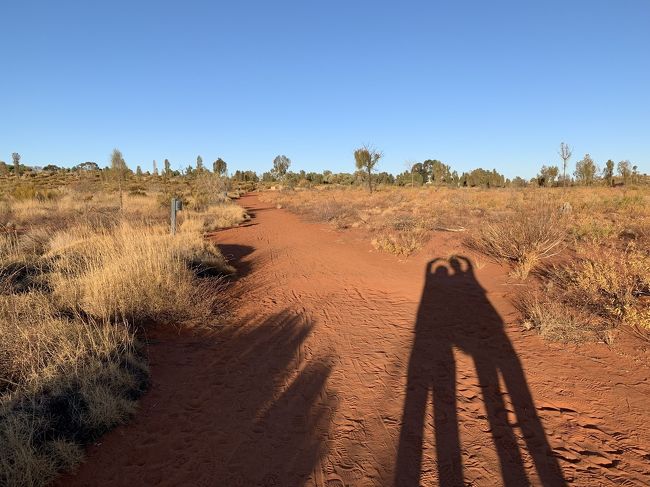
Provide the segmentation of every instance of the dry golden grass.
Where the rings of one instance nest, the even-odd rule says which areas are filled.
[[[371,241],[372,245],[376,248],[387,252],[406,257],[410,255],[422,247],[429,238],[430,234],[426,229],[416,227],[407,229],[395,231],[381,231],[378,236]]]
[[[54,298],[61,309],[79,312],[103,320],[123,319],[138,322],[172,323],[207,314],[210,301],[196,291],[195,277],[183,256],[183,244],[171,236],[164,227],[134,227],[126,222],[113,229],[90,233],[83,231],[64,247],[55,247],[45,256],[52,261],[53,271],[50,279]],[[70,230],[65,237],[70,239]]]
[[[493,189],[463,188],[404,188],[388,187],[380,188],[371,195],[362,189],[342,187],[323,187],[318,189],[297,191],[269,191],[261,193],[261,199],[317,221],[328,222],[340,228],[359,227],[377,230],[390,227],[394,217],[408,217],[418,219],[422,227],[432,230],[466,230],[470,233],[477,232],[484,223],[507,221],[518,214],[542,206],[565,207],[567,229],[575,241],[586,241],[595,238],[601,242],[627,232],[640,238],[650,233],[650,187],[642,186],[634,188],[570,188],[564,191],[560,188]]]
[[[593,339],[602,339],[605,328],[589,319],[588,315],[581,314],[574,309],[568,308],[562,303],[549,298],[547,294],[541,293],[528,292],[519,295],[516,304],[523,317],[523,327],[528,330],[536,330],[544,339],[568,343],[578,343]]]
[[[202,211],[195,211],[191,210],[183,212],[182,219],[180,226],[180,231],[187,233],[209,233],[221,229],[236,226],[249,218],[242,207],[229,203],[222,203],[211,206]]]
[[[146,386],[147,368],[135,336],[127,323],[111,323],[61,314],[49,295],[37,292],[0,296],[0,366],[3,372],[0,378],[0,485],[45,485],[60,469],[68,468],[78,462],[82,455],[81,445],[93,440],[112,427],[124,421],[135,410],[136,400]]]
[[[203,237],[206,230],[238,224],[246,218],[242,209],[225,201],[190,214],[178,235],[170,237],[166,211],[158,205],[156,195],[124,195],[124,211],[118,211],[116,194],[99,193],[83,199],[68,188],[62,188],[55,199],[6,199],[0,203],[0,486],[40,486],[49,483],[57,473],[76,464],[83,455],[83,446],[126,419],[135,411],[136,401],[147,385],[147,368],[137,330],[152,323],[176,326],[212,322],[220,288],[219,280],[205,278],[233,272],[215,245]]]
[[[505,220],[484,223],[475,234],[469,237],[466,242],[469,247],[495,259],[500,259],[514,263],[513,274],[522,279],[526,279],[528,275],[542,260],[555,256],[563,250],[566,234],[566,224],[564,216],[557,208],[548,204],[526,208],[522,207],[509,218]]]

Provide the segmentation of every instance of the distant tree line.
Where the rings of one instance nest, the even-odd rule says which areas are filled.
[[[590,155],[586,154],[582,159],[576,162],[573,179],[566,175],[566,164],[572,153],[571,149],[563,142],[559,152],[563,162],[563,172],[561,176],[559,166],[543,165],[538,174],[530,183],[542,187],[548,187],[574,185],[589,186],[597,184],[611,186],[616,184],[615,174],[619,175],[621,184],[640,183],[641,175],[638,170],[638,166],[634,165],[628,160],[623,160],[616,163],[610,159],[605,162],[601,169]]]
[[[638,183],[642,181],[638,168],[627,159],[616,163],[611,159],[606,161],[601,168],[588,153],[577,162],[572,175],[567,173],[573,152],[569,145],[562,142],[558,152],[562,165],[544,164],[534,178],[527,180],[520,177],[509,179],[495,169],[479,168],[460,173],[438,159],[427,159],[421,162],[409,163],[405,171],[395,176],[385,171],[377,172],[377,166],[383,154],[366,144],[353,152],[356,171],[335,173],[328,170],[322,172],[290,171],[292,160],[284,154],[274,157],[271,169],[259,175],[253,170],[236,170],[229,178],[234,181],[245,183],[277,183],[287,187],[308,187],[319,185],[367,186],[370,191],[378,185],[472,187],[492,188],[537,186],[542,187],[555,187],[575,185],[590,186],[597,184],[611,186],[618,184]],[[202,156],[197,156],[195,165],[189,164],[184,171],[172,169],[170,159],[164,159],[161,173],[154,159],[152,172],[142,170],[142,165],[137,165],[135,172],[129,169],[117,148],[111,155],[108,166],[101,168],[96,162],[86,161],[67,169],[51,163],[41,168],[28,167],[21,163],[21,155],[13,152],[11,165],[0,160],[0,175],[19,175],[36,171],[55,172],[100,172],[117,181],[119,186],[125,178],[133,176],[140,178],[147,176],[167,178],[174,177],[190,177],[211,173],[221,178],[228,178],[228,165],[220,156],[211,165],[212,171],[204,163]]]

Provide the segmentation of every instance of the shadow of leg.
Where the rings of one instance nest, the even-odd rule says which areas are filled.
[[[306,484],[319,460],[326,453],[325,440],[329,433],[331,417],[334,406],[327,401],[327,380],[331,371],[328,357],[322,360],[314,359],[306,365],[290,385],[251,426],[244,439],[225,462],[226,469],[248,479],[251,484],[262,487],[280,485],[302,486]],[[227,483],[233,482],[236,477],[226,478]]]
[[[505,404],[499,384],[497,369],[495,363],[487,358],[475,357],[475,362],[480,385],[482,389],[484,401],[491,430],[500,463],[502,476],[505,486],[518,487],[531,484],[526,475],[521,454],[512,426],[508,423]]]
[[[439,485],[454,486],[464,486],[457,408],[456,387],[456,367],[452,349],[450,345],[444,350],[439,351],[436,355],[435,368],[432,385],[433,395],[433,407],[437,462],[439,481]]]
[[[419,370],[416,357],[412,356],[409,365],[406,396],[403,413],[397,458],[394,483],[395,487],[418,487],[422,460],[422,448],[424,428],[424,419],[426,410],[430,380],[429,374]]]
[[[498,364],[504,379],[505,385],[513,403],[518,423],[522,431],[528,450],[533,459],[540,480],[545,487],[567,485],[558,462],[554,456],[535,406],[521,365],[514,351]]]

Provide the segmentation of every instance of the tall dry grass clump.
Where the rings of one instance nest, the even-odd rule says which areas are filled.
[[[528,330],[535,330],[546,340],[568,343],[580,343],[592,339],[603,338],[606,328],[596,320],[591,319],[589,315],[567,306],[555,298],[551,298],[548,292],[535,292],[528,291],[518,295],[514,303],[522,315],[524,328]]]
[[[417,251],[429,240],[431,233],[429,228],[427,228],[427,220],[419,216],[418,217],[403,214],[387,217],[384,225],[376,230],[377,236],[370,242],[374,247],[387,252],[406,257]]]
[[[552,205],[545,204],[534,207],[521,208],[509,217],[500,221],[483,224],[479,229],[477,235],[472,236],[467,239],[467,245],[471,248],[496,259],[505,260],[514,264],[513,274],[523,279],[543,260],[555,256],[562,250],[566,236],[566,221],[561,212]]]
[[[209,207],[201,211],[191,210],[185,211],[182,216],[182,221],[180,227],[181,232],[192,233],[209,233],[217,230],[236,226],[249,219],[245,211],[241,206],[230,203],[220,203]]]
[[[75,465],[82,457],[82,445],[93,441],[109,429],[122,422],[134,412],[137,398],[143,393],[147,379],[147,369],[140,346],[127,323],[114,324],[75,316],[63,316],[45,293],[31,292],[18,295],[0,296],[0,365],[2,372],[0,379],[0,485],[15,486],[31,486],[46,485],[59,471]]]
[[[641,250],[635,245],[629,245],[621,249],[592,247],[589,252],[577,254],[572,261],[545,269],[542,290],[525,294],[517,303],[528,328],[537,329],[545,337],[562,341],[582,341],[593,337],[608,342],[612,340],[611,331],[623,325],[628,327],[645,340],[650,338],[650,255],[646,249]]]
[[[209,315],[211,303],[209,292],[203,292],[188,264],[190,248],[190,239],[174,239],[164,227],[136,227],[126,222],[113,229],[93,231],[86,228],[69,230],[53,239],[50,251],[46,256],[51,259],[53,268],[51,279],[53,296],[61,308],[79,312],[102,320],[125,320],[136,322],[174,323]]]

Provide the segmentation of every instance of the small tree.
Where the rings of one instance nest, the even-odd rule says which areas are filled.
[[[428,179],[423,163],[415,163],[411,168],[412,181],[413,183],[417,180],[420,185],[425,183]]]
[[[12,156],[14,171],[14,175],[17,177],[21,176],[20,175],[20,161],[21,157],[19,153],[15,152],[13,154],[12,152]]]
[[[607,185],[609,186],[613,186],[614,184],[614,169],[615,165],[613,161],[611,159],[606,162],[606,163],[605,167],[603,171],[603,177],[605,180]]]
[[[617,170],[619,174],[623,179],[624,184],[627,184],[632,173],[632,168],[631,164],[629,160],[624,160],[619,162],[617,166]]]
[[[126,176],[128,169],[122,154],[116,147],[112,152],[111,157],[111,170],[112,176],[118,181],[120,210],[124,209],[123,208],[123,195],[122,184]]]
[[[556,166],[545,166],[545,165],[541,168],[540,173],[537,178],[539,186],[552,187],[555,183],[557,177],[559,173],[559,168]]]
[[[404,166],[406,170],[406,173],[410,173],[411,179],[411,187],[414,187],[414,173],[413,168],[414,170],[414,165],[413,161],[408,160],[404,162]]]
[[[203,161],[202,157],[199,155],[198,154],[196,161],[196,170],[197,172],[201,172],[204,170]]]
[[[283,155],[279,155],[274,158],[273,164],[273,168],[271,171],[276,179],[282,180],[285,176],[289,167],[290,167],[291,161],[287,156]]]
[[[170,161],[167,159],[165,159],[164,162],[164,173],[163,171],[164,176],[169,177],[171,174],[171,168]]]
[[[158,169],[156,160],[153,160],[153,174],[154,176],[158,176]]]
[[[572,150],[569,145],[562,141],[560,148],[558,152],[563,161],[563,186],[566,187],[566,181],[567,183],[566,174],[566,170],[568,161],[572,155]]]
[[[574,173],[575,177],[581,184],[589,186],[593,184],[595,176],[598,171],[598,168],[589,154],[586,154],[583,159],[576,164],[576,169]]]
[[[219,157],[216,161],[213,162],[213,172],[218,175],[220,176],[224,176],[226,174],[227,170],[227,164],[224,160]]]
[[[362,170],[368,174],[368,184],[369,192],[372,193],[372,172],[376,165],[383,155],[382,153],[366,145],[365,145],[355,151],[354,154],[356,166],[358,170]]]
[[[215,173],[210,173],[208,170],[197,173],[193,186],[193,200],[192,204],[194,209],[200,211],[205,209],[210,205],[222,202],[227,188],[224,180]]]
[[[139,179],[140,178],[143,176],[143,173],[140,165],[137,165],[136,170],[136,175]]]

